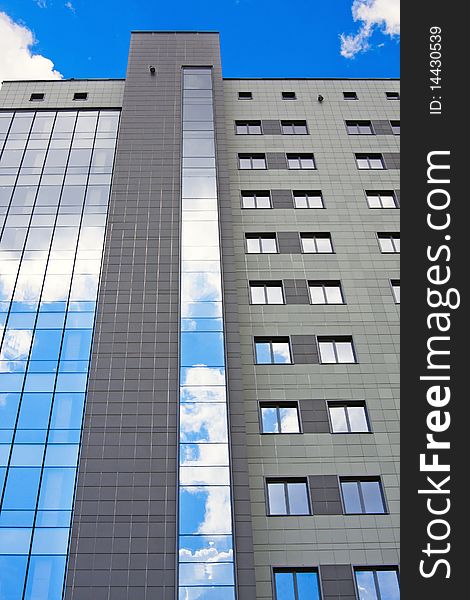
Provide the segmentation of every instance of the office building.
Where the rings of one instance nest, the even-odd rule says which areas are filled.
[[[398,425],[399,193],[399,89],[397,79],[222,79],[218,34],[189,32],[133,32],[126,80],[5,81],[0,92],[0,318],[2,337],[0,364],[0,599],[13,600],[398,600]]]

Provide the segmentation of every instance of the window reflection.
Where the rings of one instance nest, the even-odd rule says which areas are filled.
[[[11,598],[22,597],[24,588],[26,598],[61,599],[75,483],[99,275],[119,111],[53,111],[36,113],[0,114],[0,131],[7,132],[13,119],[1,166],[0,218],[5,217],[5,226],[0,241],[0,326],[4,332],[0,353],[0,488],[5,483],[0,512],[3,545],[0,551],[1,595]],[[30,560],[26,582],[26,563]]]

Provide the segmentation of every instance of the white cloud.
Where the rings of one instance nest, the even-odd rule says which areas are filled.
[[[62,75],[58,71],[54,69],[54,65],[51,60],[39,54],[34,54],[31,49],[36,42],[33,34],[31,30],[24,26],[14,22],[6,13],[0,11],[0,81],[11,79],[61,79]]]
[[[39,8],[47,8],[47,1],[45,0],[35,0],[36,3]]]
[[[77,12],[72,2],[69,1],[65,3],[65,7],[71,11],[73,13]]]
[[[353,21],[362,23],[359,30],[356,34],[347,35],[343,32],[340,36],[341,44],[341,55],[346,58],[354,58],[356,54],[367,51],[370,47],[369,41],[375,29],[379,28],[383,34],[391,37],[400,36],[400,0],[354,0],[352,7]]]

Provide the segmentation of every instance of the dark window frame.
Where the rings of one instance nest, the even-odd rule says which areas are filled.
[[[245,254],[252,254],[256,255],[261,254],[279,254],[279,247],[276,233],[272,234],[273,233],[264,233],[260,234],[254,233],[245,233]],[[247,239],[262,239],[264,238],[269,239],[274,239],[275,242],[276,252],[249,252],[248,249]],[[262,247],[260,243],[260,250]]]
[[[265,480],[266,506],[267,511],[265,516],[272,517],[283,517],[294,516],[292,517],[310,516],[314,515],[309,486],[308,477],[267,477]],[[307,499],[309,512],[307,513],[300,513],[291,514],[290,509],[288,486],[291,483],[301,483],[305,485]],[[287,512],[284,514],[273,514],[270,512],[269,489],[269,484],[284,484],[284,498]]]
[[[389,280],[392,293],[392,296],[394,300],[395,304],[400,305],[401,301],[401,286],[400,279],[391,279]],[[397,301],[397,296],[395,291],[395,287],[399,287],[399,297]]]
[[[326,402],[330,432],[333,435],[352,435],[350,434],[360,435],[364,434],[368,435],[373,433],[366,400],[327,400]],[[346,420],[348,431],[334,431],[330,411],[330,406],[334,408],[347,407],[363,407],[366,421],[368,427],[368,431],[355,431],[351,429],[351,427],[348,413],[345,410]]]
[[[280,306],[286,304],[286,300],[284,291],[283,280],[263,281],[257,281],[249,280],[248,284],[249,292],[249,302],[250,306]],[[251,287],[263,288],[264,296],[267,301],[267,297],[268,299],[266,288],[272,287],[273,288],[280,288],[283,302],[281,303],[271,303],[267,302],[261,303],[254,303],[252,300]]]
[[[299,239],[301,251],[301,254],[335,254],[335,249],[333,243],[332,237],[330,233],[304,233],[300,232],[299,235]],[[327,252],[319,252],[318,249],[317,239],[329,239],[330,243],[331,251]],[[303,239],[313,239],[316,250],[316,252],[309,252],[304,250]]]
[[[295,567],[273,566],[271,569],[271,580],[273,595],[273,600],[284,600],[278,597],[276,585],[276,573],[293,573],[294,589],[294,600],[304,600],[299,597],[296,573],[312,573],[316,575],[321,600],[323,597],[322,583],[320,575],[320,571],[318,567]]]
[[[297,96],[295,91],[282,91],[281,94],[281,99],[284,100],[297,100]]]
[[[341,280],[307,280],[307,284],[310,304],[314,306],[320,306],[327,305],[338,306],[347,304],[344,293],[342,285]],[[325,287],[338,287],[341,295],[342,302],[330,302],[326,301],[322,303],[316,303],[312,302],[310,287],[321,287],[325,301],[327,298]]]
[[[398,119],[393,119],[388,122],[390,122],[390,126],[392,130],[393,135],[400,136],[400,125],[401,121]],[[398,133],[397,131],[398,128]]]
[[[348,135],[367,135],[371,136],[376,135],[373,126],[372,122],[369,120],[345,120],[345,124]],[[367,127],[370,129],[366,132],[364,132],[359,129],[362,127]]]
[[[260,401],[258,404],[260,431],[260,435],[296,435],[303,434],[302,422],[300,406],[298,401]],[[297,419],[299,430],[298,432],[283,432],[282,430],[280,416],[280,408],[284,407],[289,408],[295,408],[297,413]],[[275,432],[264,431],[262,411],[262,408],[276,408],[276,418],[279,431]]]
[[[254,364],[263,366],[270,365],[294,365],[294,358],[292,350],[292,346],[290,336],[254,336],[253,341]],[[274,355],[272,344],[276,341],[283,342],[288,344],[290,360],[290,362],[286,362],[282,363],[273,361]],[[256,343],[270,343],[270,352],[271,362],[267,363],[257,363]]]
[[[394,190],[364,190],[368,207],[372,210],[392,209],[392,210],[400,208],[400,205],[396,194]],[[393,207],[383,206],[382,199],[381,201],[382,196],[392,196],[395,206]],[[377,207],[371,206],[369,200],[369,196],[373,196],[372,195],[378,196],[381,206]]]
[[[31,102],[40,102],[45,100],[45,93],[31,93],[29,100]]]
[[[241,210],[268,210],[273,208],[271,194],[269,190],[261,191],[263,190],[242,190],[240,198],[241,198]],[[269,199],[269,207],[261,207],[257,206],[257,200],[258,196]],[[255,206],[251,207],[244,206],[244,198],[247,198],[251,196],[254,200]]]
[[[353,336],[343,335],[333,336],[325,335],[321,335],[315,337],[317,346],[319,360],[319,364],[324,365],[348,365],[359,364],[358,358],[354,343]],[[353,362],[346,362],[338,361],[338,354],[336,346],[337,343],[341,343],[344,342],[348,342],[350,343],[354,360]],[[332,342],[334,345],[333,349],[334,353],[336,359],[335,362],[322,362],[322,359],[320,345],[323,342]]]
[[[396,240],[401,240],[400,233],[394,232],[378,232],[376,235],[380,250],[382,254],[400,254],[400,248],[397,251]],[[394,251],[384,251],[380,242],[381,239],[387,239],[391,240]]]
[[[253,100],[253,93],[250,91],[239,91],[238,94],[238,100]]]
[[[312,153],[292,153],[288,152],[290,153],[286,153],[286,159],[288,170],[292,170],[296,171],[303,170],[317,170],[317,166],[314,154]],[[312,160],[314,166],[304,167],[302,166],[302,159]],[[299,167],[291,167],[289,161],[294,160],[298,161]]]
[[[234,125],[235,129],[235,135],[262,135],[264,134],[261,120],[248,120],[244,121],[240,120],[236,120]],[[254,132],[250,131],[250,127],[259,127],[259,131]],[[246,132],[239,131],[239,127],[245,127],[247,128]]]
[[[238,153],[238,170],[242,170],[246,171],[251,170],[258,170],[262,171],[267,170],[268,166],[267,165],[266,153]],[[254,158],[259,160],[264,159],[264,167],[253,167],[253,162]],[[242,159],[246,160],[250,160],[250,168],[241,168],[241,161]]]
[[[75,92],[73,96],[73,101],[87,101],[88,99],[88,92]]]
[[[385,515],[389,514],[382,478],[380,475],[376,476],[338,476],[338,480],[341,499],[344,515]],[[377,482],[383,507],[383,512],[365,512],[365,505],[363,493],[360,485],[356,486],[359,492],[359,499],[363,512],[358,513],[354,512],[346,512],[346,508],[342,484],[343,482],[348,483],[355,483],[359,484],[362,482]]]
[[[355,157],[357,169],[363,171],[371,170],[378,171],[387,170],[387,169],[382,153],[355,153]],[[382,167],[371,167],[371,160],[380,160]],[[358,160],[367,160],[368,168],[360,167]]]
[[[297,119],[297,120],[280,120],[281,127],[281,131],[283,135],[309,135],[309,130],[308,125],[306,120]],[[300,132],[295,131],[295,127],[300,127],[304,128],[304,131]],[[285,128],[292,128],[292,131],[285,131]]]
[[[353,101],[358,100],[358,97],[357,92],[353,91],[343,91],[343,99],[347,101]]]
[[[323,194],[321,190],[292,190],[292,194],[293,202],[294,209],[301,210],[311,210],[326,209],[325,205],[324,198]],[[309,197],[316,198],[320,198],[321,202],[321,206],[309,206]],[[296,198],[305,198],[307,203],[307,207],[300,207],[296,206]]]
[[[385,94],[387,100],[400,100],[400,93],[396,91],[386,91]]]

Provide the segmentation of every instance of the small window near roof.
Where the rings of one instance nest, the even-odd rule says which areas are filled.
[[[283,91],[282,94],[282,99],[285,100],[296,100],[296,93],[292,91]]]
[[[243,100],[251,100],[253,99],[253,95],[251,91],[246,91],[248,92],[238,92],[238,99]]]
[[[398,100],[400,99],[400,95],[399,92],[392,92],[386,91],[385,94],[387,99],[392,100]]]
[[[358,100],[358,97],[356,92],[343,92],[343,96],[345,100]]]
[[[45,97],[45,94],[43,93],[32,93],[30,97],[30,101],[43,101]]]
[[[88,93],[86,92],[76,92],[75,94],[74,92],[73,100],[79,101],[83,101],[87,100],[88,96]]]

